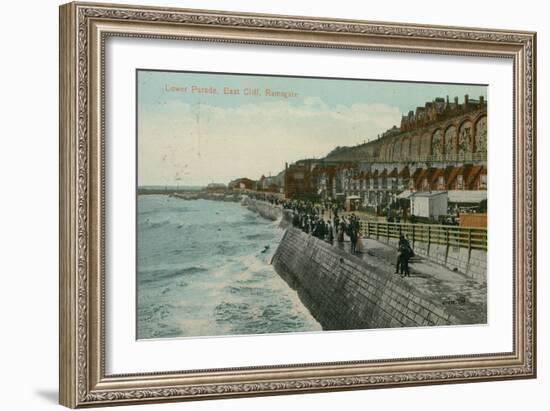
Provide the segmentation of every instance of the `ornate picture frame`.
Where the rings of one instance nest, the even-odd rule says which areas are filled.
[[[60,6],[60,375],[60,403],[71,408],[135,403],[191,400],[360,389],[528,378],[536,378],[536,33],[529,32],[329,19],[85,3],[76,2]],[[109,375],[105,369],[106,331],[105,300],[106,289],[105,206],[105,112],[106,86],[105,78],[106,40],[115,37],[248,44],[260,46],[308,47],[434,55],[496,57],[513,62],[513,174],[513,314],[513,351],[484,354],[274,365],[266,357],[264,366],[182,370]]]

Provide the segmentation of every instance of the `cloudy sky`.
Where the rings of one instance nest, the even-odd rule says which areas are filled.
[[[226,183],[238,177],[257,179],[262,175],[276,174],[284,168],[286,162],[291,163],[302,158],[323,157],[337,146],[350,146],[370,140],[394,125],[399,126],[401,115],[437,97],[456,96],[462,101],[466,93],[472,98],[486,97],[486,86],[307,78],[150,71],[140,69],[137,73],[138,185],[205,185],[212,182]],[[285,92],[285,96],[276,93]]]

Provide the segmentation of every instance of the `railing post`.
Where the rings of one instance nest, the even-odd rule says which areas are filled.
[[[453,240],[453,246],[466,247],[470,252],[473,248],[480,249],[487,249],[487,234],[478,229],[470,227],[460,227],[441,225],[434,226],[430,225],[405,224],[403,223],[397,224],[368,221],[362,225],[368,237],[376,235],[377,240],[384,236],[387,240],[396,236],[398,239],[402,235],[406,234],[414,246],[417,241],[427,242],[428,251],[432,244],[444,245],[448,251],[451,244],[451,240]]]

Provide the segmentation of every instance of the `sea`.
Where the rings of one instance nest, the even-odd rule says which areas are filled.
[[[137,195],[137,339],[215,336],[320,331],[321,327],[299,300],[297,293],[284,282],[271,266],[270,261],[283,234],[278,222],[266,220],[238,203],[206,200],[185,200],[163,195]]]

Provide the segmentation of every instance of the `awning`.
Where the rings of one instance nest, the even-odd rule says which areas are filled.
[[[409,178],[410,176],[409,167],[407,166],[406,165],[400,173],[399,172],[399,177],[405,178]]]
[[[412,194],[414,195],[411,196],[418,197],[426,197],[430,198],[435,197],[440,195],[444,195],[447,196],[447,191],[418,191]]]
[[[400,193],[400,194],[395,197],[398,199],[407,199],[411,196],[412,192],[409,190],[404,190],[404,191]]]
[[[448,190],[449,198],[449,202],[456,203],[479,203],[483,201],[483,200],[487,200],[487,190]]]
[[[420,175],[422,174],[424,170],[421,168],[417,168],[414,172],[411,177],[416,187],[416,185]]]
[[[430,184],[437,183],[438,180],[440,176],[444,176],[444,170],[439,168],[432,174],[430,181]]]
[[[467,187],[470,187],[474,181],[481,172],[483,168],[483,166],[479,165],[477,166],[473,166],[466,180],[466,183]]]
[[[449,187],[454,181],[458,175],[463,173],[463,167],[455,167],[450,173],[447,181],[446,182],[446,183]]]
[[[430,169],[422,169],[419,174],[413,173],[417,176],[414,176],[414,183],[416,188],[419,188],[421,185],[422,187],[422,182],[423,178],[428,176],[430,171]]]

